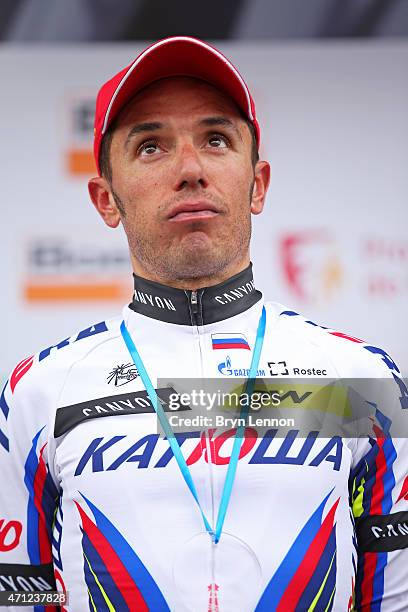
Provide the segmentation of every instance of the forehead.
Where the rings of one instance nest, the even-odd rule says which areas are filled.
[[[181,116],[185,118],[208,114],[221,113],[237,119],[242,119],[241,113],[231,98],[207,82],[192,77],[170,77],[158,81],[148,86],[139,92],[131,99],[120,113],[116,121],[118,127],[135,121],[146,120],[147,118],[173,116]]]

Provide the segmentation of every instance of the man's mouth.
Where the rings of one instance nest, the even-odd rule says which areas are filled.
[[[174,207],[170,212],[167,220],[174,222],[179,222],[201,220],[209,219],[218,215],[219,213],[216,207],[212,203],[201,201],[194,202],[182,203]]]

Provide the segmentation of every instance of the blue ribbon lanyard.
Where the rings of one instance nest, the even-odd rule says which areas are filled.
[[[160,423],[169,443],[182,475],[198,506],[206,529],[215,543],[219,543],[225,518],[231,495],[246,425],[239,425],[235,436],[220,503],[215,530],[210,525],[202,509],[194,482],[178,442],[165,414],[164,410],[138,351],[127,329],[123,320],[120,327],[122,336],[141,378]],[[248,397],[253,393],[265,333],[266,319],[265,307],[263,307],[258,325],[256,339],[252,357],[250,369],[245,391]],[[246,419],[249,409],[249,402],[241,408],[240,418]]]

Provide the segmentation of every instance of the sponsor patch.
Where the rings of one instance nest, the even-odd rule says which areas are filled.
[[[55,590],[55,581],[53,573],[53,566],[50,562],[49,564],[33,565],[11,564],[0,564],[0,590],[13,591],[42,591]]]
[[[408,511],[385,515],[375,515],[362,518],[357,523],[357,536],[360,548],[365,552],[388,552],[408,548]]]
[[[129,363],[125,364],[122,364],[115,367],[113,369],[109,374],[107,378],[108,385],[112,383],[115,387],[122,386],[136,379],[139,375],[138,371],[133,363]]]
[[[293,367],[289,368],[286,361],[282,360],[283,361],[268,361],[268,365],[270,376],[287,376],[291,373],[295,376],[317,376],[327,376],[327,369],[323,368],[318,368],[314,367],[310,368],[306,367],[305,368]]]
[[[244,377],[248,377],[250,372],[250,368],[237,368],[233,367],[231,358],[227,355],[224,361],[218,364],[218,372],[224,376]],[[256,375],[258,377],[265,377],[266,374],[264,369],[258,369]]]
[[[212,334],[212,346],[213,350],[222,350],[239,349],[243,349],[250,350],[250,347],[246,338],[243,334],[233,333],[227,333],[223,334]]]
[[[58,408],[56,417],[54,434],[56,438],[64,434],[77,425],[88,420],[101,417],[137,414],[155,413],[154,408],[146,391],[145,390],[137,392],[122,394],[98,398],[77,404]],[[170,395],[178,395],[176,391],[170,387],[156,389],[157,394],[165,412],[171,412],[173,411],[169,406]],[[190,410],[190,407],[182,405],[178,410]]]

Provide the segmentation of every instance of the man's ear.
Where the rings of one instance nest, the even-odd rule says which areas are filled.
[[[254,174],[254,184],[251,202],[251,212],[256,215],[262,212],[270,180],[270,164],[266,161],[258,161],[256,164]]]
[[[95,207],[107,226],[115,229],[119,224],[121,220],[120,214],[112,194],[108,181],[103,177],[94,177],[89,180],[88,185],[88,189],[90,197]]]

